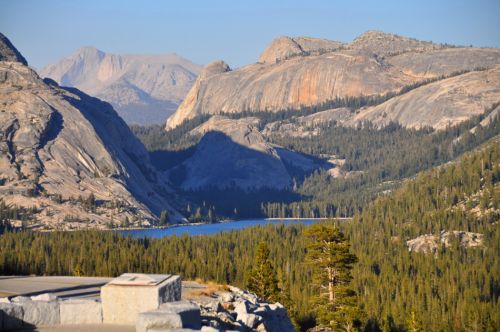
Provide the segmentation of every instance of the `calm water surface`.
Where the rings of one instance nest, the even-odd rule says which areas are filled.
[[[226,231],[237,230],[259,225],[263,225],[273,223],[277,224],[282,223],[288,224],[293,223],[301,223],[308,225],[320,221],[320,220],[303,219],[283,220],[252,219],[212,224],[206,224],[189,226],[182,226],[159,229],[124,230],[119,232],[125,235],[131,235],[135,237],[141,237],[160,238],[175,235],[184,235],[184,234],[192,236],[199,235],[205,235],[214,234]]]

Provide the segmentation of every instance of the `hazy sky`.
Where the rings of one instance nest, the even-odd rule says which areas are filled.
[[[155,54],[175,52],[201,65],[221,58],[233,67],[255,62],[266,44],[278,35],[319,37],[348,42],[366,30],[375,29],[431,41],[467,45],[500,47],[500,0],[440,0],[321,1],[310,0],[296,1],[245,1],[241,0],[223,1],[212,0],[188,1],[157,1],[51,0],[0,0],[0,29],[16,46],[32,66],[39,68],[70,54],[79,47],[91,45],[107,52],[122,54],[135,53]]]

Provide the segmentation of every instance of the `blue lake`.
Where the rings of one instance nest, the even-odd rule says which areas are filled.
[[[158,229],[148,229],[128,230],[118,231],[122,234],[127,235],[131,235],[134,237],[141,237],[160,238],[175,235],[188,235],[192,236],[199,235],[209,235],[227,231],[238,230],[259,225],[264,225],[272,223],[278,224],[281,223],[289,224],[294,223],[301,223],[308,225],[319,221],[321,220],[301,219],[288,219],[278,220],[256,219],[254,220],[244,220],[210,224],[180,226]]]

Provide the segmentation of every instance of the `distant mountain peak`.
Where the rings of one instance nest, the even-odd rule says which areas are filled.
[[[28,65],[27,61],[10,41],[6,36],[1,33],[0,34],[0,61],[12,61],[19,62],[25,65]]]
[[[96,55],[100,56],[104,56],[105,54],[106,53],[92,46],[85,46],[80,48],[75,51],[74,55],[87,56],[94,56]]]
[[[152,124],[163,123],[181,102],[194,82],[201,67],[176,54],[146,55],[135,54],[123,55],[106,53],[92,46],[85,46],[75,51],[72,55],[42,69],[39,74],[44,77],[49,77],[61,85],[75,87],[89,94],[100,98],[111,103],[117,111],[128,123],[141,124]]]

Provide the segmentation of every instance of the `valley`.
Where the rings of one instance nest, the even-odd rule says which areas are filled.
[[[319,9],[307,24],[288,15],[296,6],[265,5],[274,15],[272,25],[264,23],[267,12],[258,5],[212,4],[188,9],[171,4],[147,4],[159,12],[123,3],[94,11],[86,4],[78,13],[87,23],[74,16],[75,30],[51,26],[52,45],[41,44],[16,26],[0,36],[0,279],[32,277],[41,280],[104,280],[91,291],[92,302],[66,302],[47,293],[33,298],[8,287],[0,293],[0,330],[70,328],[103,331],[114,328],[110,322],[127,324],[123,329],[142,332],[205,331],[404,332],[433,331],[490,332],[500,330],[500,227],[500,49],[497,42],[483,48],[476,33],[477,44],[466,46],[457,39],[430,41],[377,30],[344,16],[341,20],[351,34],[332,30],[333,6],[321,4],[331,17],[324,22]],[[86,307],[95,314],[68,319],[61,309],[71,305]],[[417,36],[438,36],[441,25],[437,24],[426,34],[420,23],[413,30]],[[237,31],[250,16],[253,30],[237,36]],[[184,285],[201,286],[181,296],[181,280]],[[418,11],[399,11],[408,22]],[[38,22],[52,12],[38,8],[44,15],[30,18]],[[433,17],[426,6],[414,4],[425,12],[430,23]],[[451,23],[454,15],[440,15],[440,21]],[[313,30],[316,19],[327,25]],[[15,17],[27,24],[20,10]],[[299,17],[309,15],[304,7]],[[318,37],[302,35],[314,31]],[[7,11],[17,7],[10,2]]]

